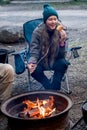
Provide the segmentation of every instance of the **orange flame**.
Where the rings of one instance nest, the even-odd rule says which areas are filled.
[[[38,97],[37,100],[33,102],[29,100],[22,101],[24,102],[22,103],[26,104],[26,108],[24,108],[24,112],[26,113],[29,112],[27,113],[31,116],[29,117],[38,118],[44,118],[49,116],[53,114],[56,110],[57,109],[52,107],[54,107],[54,100],[53,96],[50,96],[49,99],[44,100],[40,100]]]

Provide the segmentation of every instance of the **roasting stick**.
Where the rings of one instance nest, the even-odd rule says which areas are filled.
[[[29,91],[32,86],[31,85],[32,84],[31,79],[31,74],[29,68],[28,70],[28,80],[29,84],[28,84],[29,86],[30,84]],[[40,60],[43,60],[45,58],[49,51],[51,44],[48,49],[47,50],[47,51],[43,57],[41,57],[41,59],[37,62],[36,66],[42,61]],[[28,60],[27,63],[28,65]],[[36,68],[37,67],[35,67],[35,68]]]

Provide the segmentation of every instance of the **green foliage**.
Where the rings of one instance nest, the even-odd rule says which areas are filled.
[[[56,7],[60,8],[66,6],[66,7],[69,6],[82,6],[80,5],[86,6],[87,4],[87,0],[73,0],[69,2],[49,2],[55,7]],[[9,4],[11,0],[0,0],[0,5],[5,4]],[[39,4],[41,4],[40,2]]]
[[[11,3],[10,2],[10,0],[0,0],[0,5],[7,4]]]
[[[69,2],[63,2],[57,3],[59,2],[51,3],[52,7],[53,6],[57,9],[65,9],[75,7],[82,7],[83,9],[83,7],[87,8],[87,0],[73,0]]]

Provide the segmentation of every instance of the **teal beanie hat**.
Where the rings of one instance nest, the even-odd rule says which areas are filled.
[[[46,4],[42,7],[44,8],[43,13],[43,18],[44,24],[48,18],[49,17],[53,15],[57,17],[58,19],[58,14],[56,10],[51,6],[47,4]]]

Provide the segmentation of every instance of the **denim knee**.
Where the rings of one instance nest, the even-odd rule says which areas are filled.
[[[69,64],[70,64],[67,60],[63,58],[63,59],[56,60],[54,63],[53,68],[55,71],[64,72],[67,70]]]

